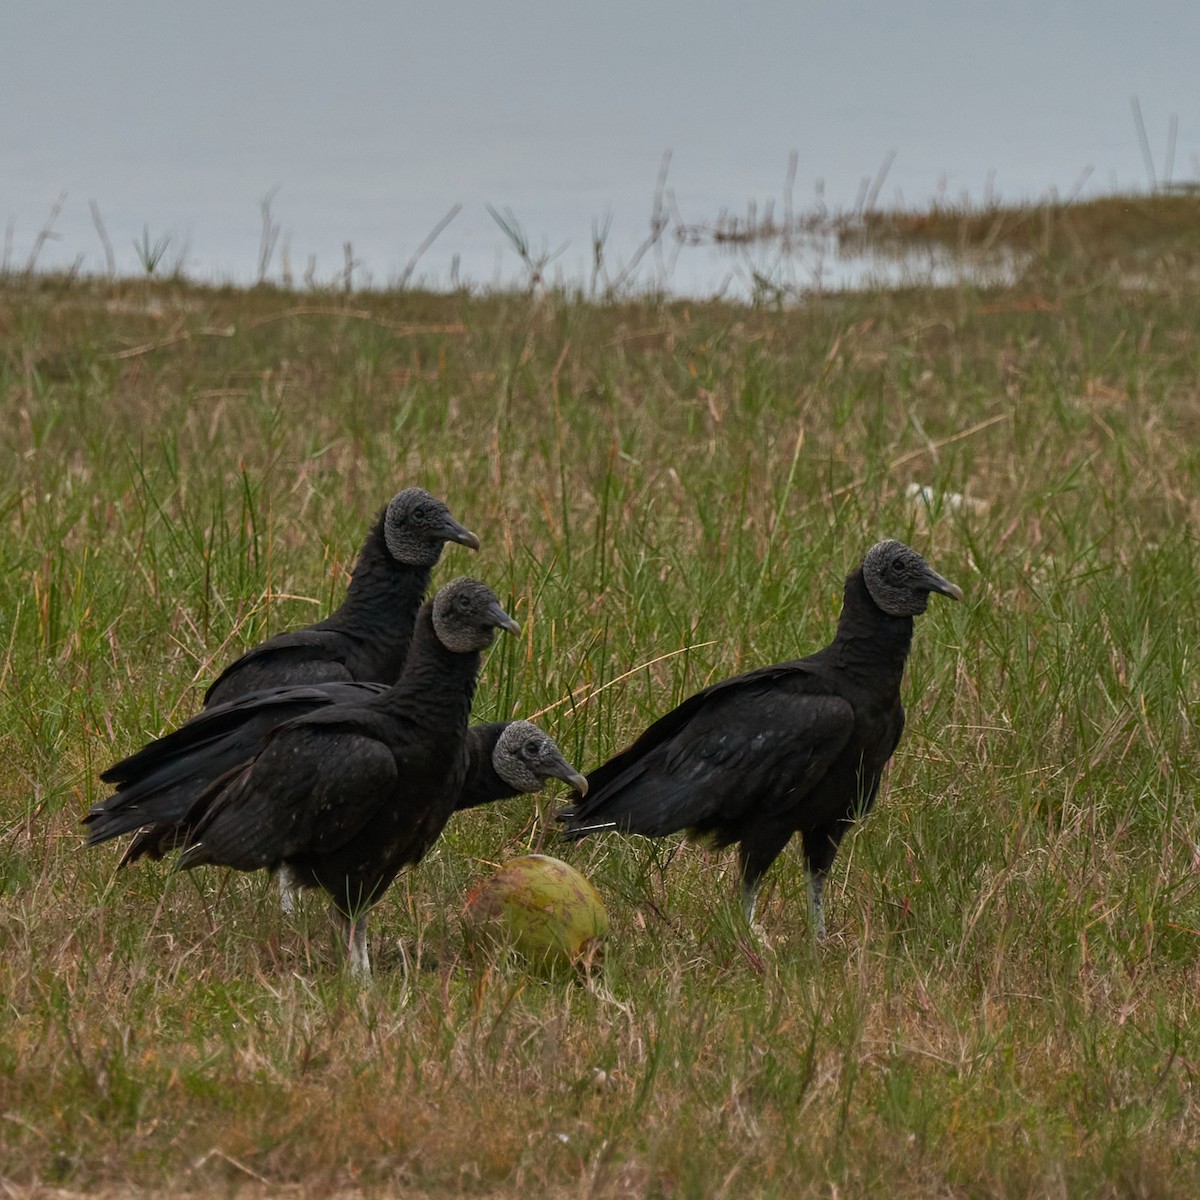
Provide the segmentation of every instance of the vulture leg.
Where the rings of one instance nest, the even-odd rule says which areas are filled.
[[[338,931],[339,942],[346,956],[347,963],[352,977],[362,981],[370,980],[371,972],[366,937],[367,915],[365,911],[354,917],[349,917],[335,905],[330,911]]]
[[[761,877],[752,884],[743,880],[741,887],[742,906],[747,926],[753,939],[761,946],[767,949],[771,948],[771,940],[765,928],[754,920],[758,893],[761,883]]]
[[[747,922],[753,932],[766,940],[760,928],[755,925],[754,918],[758,892],[767,869],[784,848],[791,836],[792,830],[771,825],[755,828],[739,842],[739,854],[742,903]]]
[[[823,907],[823,889],[841,840],[853,824],[853,820],[840,820],[825,828],[803,835],[809,896],[809,909],[812,932],[817,941],[825,940],[826,930]]]
[[[367,918],[365,913],[354,921],[348,953],[351,972],[354,977],[365,982],[371,978],[371,973],[366,936]]]
[[[279,893],[280,911],[287,916],[293,915],[298,891],[298,886],[295,875],[290,866],[283,864],[275,871]]]
[[[752,884],[743,879],[741,886],[742,905],[747,925],[754,929],[754,918],[758,892],[761,882],[761,878]]]
[[[826,876],[824,872],[815,872],[810,870],[806,872],[808,882],[810,927],[816,940],[823,941],[826,936],[826,929],[822,901],[823,890]]]

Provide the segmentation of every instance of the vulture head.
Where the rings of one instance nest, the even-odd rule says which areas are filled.
[[[437,637],[444,647],[455,653],[469,653],[483,650],[492,644],[496,628],[515,634],[520,634],[520,625],[504,611],[495,595],[487,585],[471,577],[462,577],[443,586],[434,597],[432,604],[432,620]]]
[[[413,487],[402,490],[389,503],[384,514],[383,537],[389,554],[398,562],[408,566],[431,567],[437,563],[445,543],[451,541],[478,550],[480,544],[478,537],[456,521],[445,504],[421,488]]]
[[[567,761],[552,738],[532,722],[519,720],[510,723],[497,741],[493,754],[493,766],[499,776],[510,786],[522,793],[534,793],[542,790],[549,779],[556,778],[564,781],[581,794],[586,795],[587,781]]]
[[[958,601],[963,599],[962,590],[933,570],[920,554],[899,541],[885,540],[872,547],[865,556],[862,566],[862,575],[869,593],[877,606],[884,612],[894,616],[914,616],[925,612],[930,593],[937,592]]]

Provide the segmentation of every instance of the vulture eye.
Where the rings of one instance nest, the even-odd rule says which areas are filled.
[[[418,505],[411,513],[412,519],[418,522],[422,522],[426,519],[427,513],[427,509],[423,506]]]
[[[525,743],[524,750],[525,754],[531,758],[536,758],[540,756],[541,745],[537,740],[531,739]]]

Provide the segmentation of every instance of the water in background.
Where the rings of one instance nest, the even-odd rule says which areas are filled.
[[[484,206],[482,216],[453,205],[419,238],[404,239],[370,223],[360,240],[340,240],[331,231],[315,243],[292,231],[276,195],[259,204],[256,220],[210,220],[178,226],[144,226],[138,235],[117,242],[100,207],[65,200],[52,206],[41,229],[20,245],[10,225],[2,262],[6,271],[73,271],[93,275],[184,277],[198,281],[247,285],[263,280],[300,288],[369,288],[486,289],[565,288],[599,296],[657,293],[702,298],[763,299],[860,287],[1009,281],[1022,264],[1008,253],[971,258],[935,246],[884,254],[840,246],[836,219],[798,218],[795,228],[772,226],[769,206],[759,236],[744,235],[757,218],[754,207],[740,224],[743,236],[728,237],[728,213],[711,224],[686,224],[655,198],[641,230],[606,214],[589,222],[578,236],[546,237],[526,228],[517,214]],[[324,252],[306,251],[314,243]]]
[[[339,6],[308,0],[279,5],[212,0],[198,7],[129,0],[117,6],[19,0],[6,7],[0,61],[0,226],[6,268],[168,273],[245,284],[260,278],[358,286],[521,287],[539,272],[546,282],[733,295],[944,275],[952,266],[929,258],[889,263],[841,259],[828,237],[722,248],[684,232],[716,223],[724,210],[839,211],[945,201],[1029,200],[1080,189],[1083,196],[1200,175],[1200,113],[1194,106],[1200,7],[1192,0],[1112,7],[1085,0],[974,5],[934,0],[915,6],[852,0],[828,6],[706,0],[611,0],[600,6],[517,0],[491,7],[464,0],[417,6],[370,0]],[[1137,94],[1146,119],[1138,126],[1129,102]],[[665,148],[674,152],[665,181],[659,176]],[[594,242],[605,242],[598,272]]]

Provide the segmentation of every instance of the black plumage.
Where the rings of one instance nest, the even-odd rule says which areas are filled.
[[[147,855],[156,860],[177,847],[182,836],[181,824],[198,797],[215,779],[257,755],[273,729],[295,718],[339,703],[361,703],[387,692],[387,685],[375,683],[332,682],[271,688],[243,695],[224,703],[209,706],[175,730],[146,744],[142,749],[106,769],[100,778],[117,789],[92,807],[82,821],[89,828],[87,844],[91,846],[137,831],[120,864],[125,865]]]
[[[468,770],[467,722],[482,654],[498,628],[520,631],[489,589],[477,580],[461,579],[445,586],[419,612],[408,658],[400,681],[383,693],[360,702],[329,705],[276,727],[253,760],[228,772],[204,792],[183,821],[189,833],[179,861],[181,866],[222,865],[245,871],[286,867],[301,886],[323,888],[332,898],[334,912],[343,927],[353,969],[369,974],[365,935],[366,915],[403,867],[419,862],[439,835],[462,793]]]
[[[379,515],[365,539],[342,605],[327,618],[308,627],[276,635],[252,649],[230,664],[206,691],[205,705],[216,705],[268,687],[335,681],[368,681],[392,685],[399,677],[407,655],[415,618],[429,584],[430,574],[448,540],[478,550],[478,538],[454,519],[446,505],[419,487],[400,491]]]
[[[931,591],[961,600],[962,591],[932,570],[922,556],[896,540],[876,544],[847,579],[837,633],[831,644],[808,657],[752,671],[705,688],[651,725],[632,745],[589,774],[589,793],[560,815],[573,839],[603,828],[658,837],[682,831],[720,846],[738,844],[743,903],[750,921],[762,877],[795,833],[801,837],[809,883],[814,932],[823,937],[822,887],[844,833],[873,805],[884,767],[897,746],[905,722],[899,689],[913,634],[913,617],[925,611]]]
[[[106,770],[101,778],[118,786],[115,792],[93,806],[83,822],[89,827],[88,846],[97,845],[124,834],[137,832],[121,861],[123,866],[145,855],[157,860],[180,845],[185,835],[182,824],[199,795],[220,776],[255,757],[278,725],[335,704],[362,703],[384,694],[388,688],[378,683],[331,683],[269,689],[203,710],[184,725]],[[467,733],[468,772],[455,808],[463,809],[540,790],[549,778],[559,778],[577,788],[583,779],[566,761],[551,737],[529,721],[513,721],[471,726]]]

